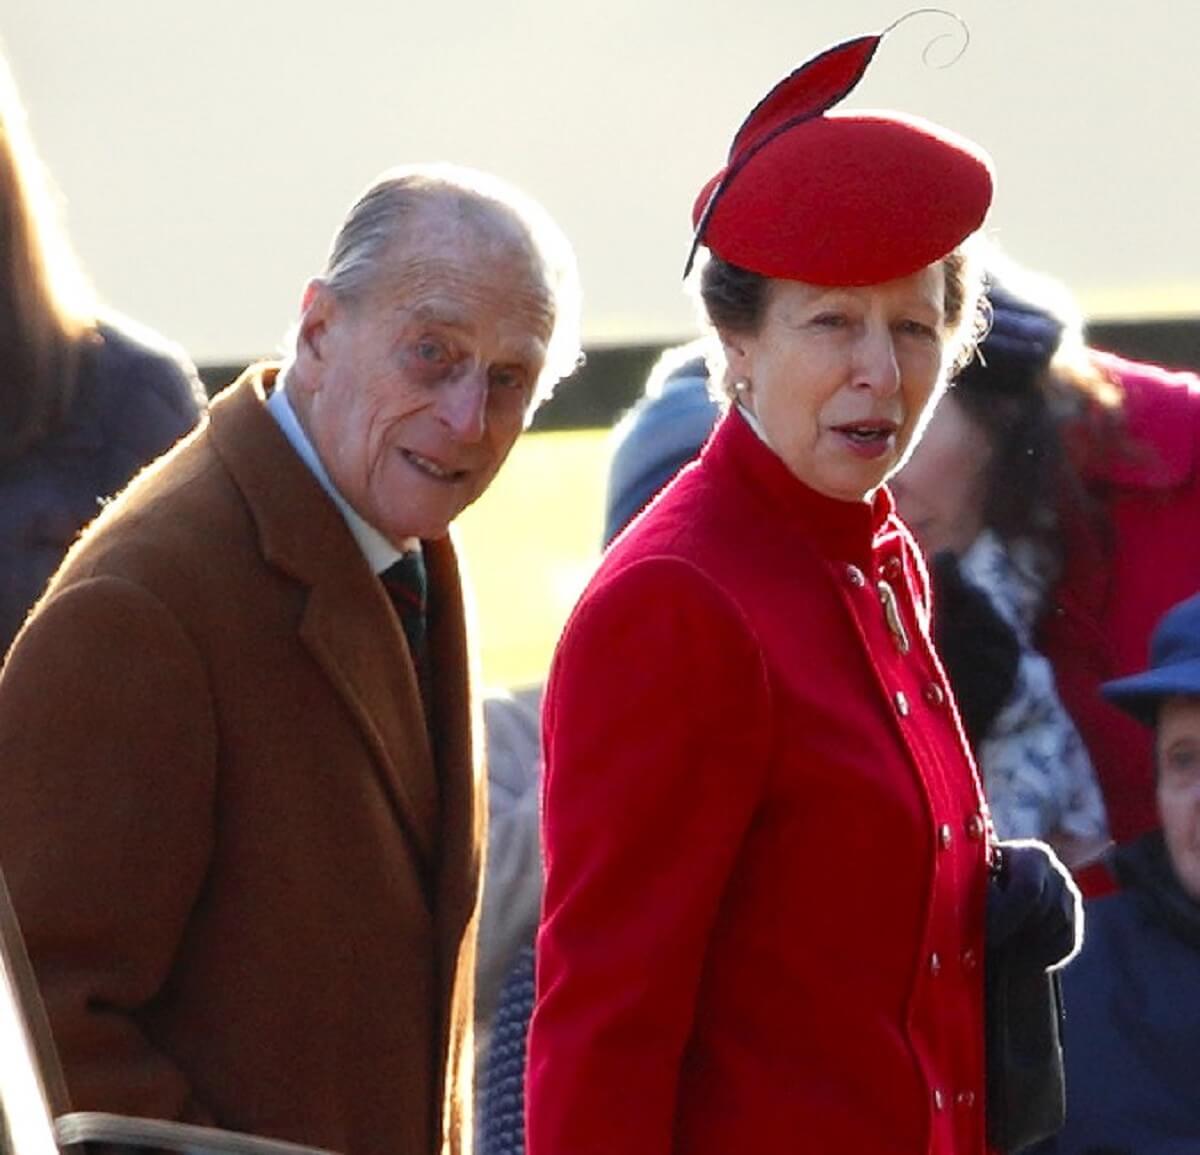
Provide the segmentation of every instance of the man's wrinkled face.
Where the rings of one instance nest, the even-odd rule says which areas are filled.
[[[295,366],[288,380],[297,414],[336,488],[357,513],[395,546],[412,537],[444,537],[453,519],[487,489],[522,430],[554,325],[553,299],[542,268],[523,234],[505,220],[468,219],[451,204],[428,207],[394,241],[370,287],[352,299],[337,298],[321,281],[313,282],[306,293]]]

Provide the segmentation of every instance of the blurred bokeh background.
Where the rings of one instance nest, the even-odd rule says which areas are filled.
[[[659,347],[695,334],[691,310],[679,287],[693,196],[718,165],[743,114],[775,79],[822,46],[887,25],[906,10],[893,0],[798,4],[793,0],[604,0],[452,0],[423,4],[378,0],[213,0],[196,5],[146,0],[6,0],[0,30],[38,145],[60,191],[70,235],[104,300],[184,344],[215,390],[245,361],[274,352],[345,208],[374,173],[401,160],[449,160],[494,170],[540,198],[574,239],[584,277],[589,365],[539,421],[540,430],[520,443],[509,470],[460,526],[478,595],[488,680],[516,686],[540,677],[554,636],[597,551],[609,439],[603,430],[638,391]],[[962,48],[961,31],[944,15],[915,17],[892,33],[850,104],[899,107],[934,118],[982,142],[996,159],[1000,185],[989,231],[1018,258],[1058,276],[1080,297],[1099,342],[1178,365],[1200,361],[1200,232],[1193,226],[1200,173],[1195,82],[1200,5],[1165,0],[959,0],[952,6],[970,28],[970,43],[951,67],[936,67]]]

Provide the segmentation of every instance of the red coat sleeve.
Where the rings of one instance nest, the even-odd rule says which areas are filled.
[[[527,1141],[529,1155],[651,1155],[670,1153],[679,1069],[691,1028],[708,940],[743,839],[761,797],[770,738],[768,680],[754,636],[729,597],[685,561],[658,558],[638,562],[593,587],[567,626],[552,669],[544,717],[546,760],[544,831],[547,878],[538,952],[538,997],[528,1045]]]

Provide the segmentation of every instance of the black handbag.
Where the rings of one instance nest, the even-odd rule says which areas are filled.
[[[1063,1007],[1059,972],[1033,967],[1015,951],[1003,948],[986,953],[985,975],[987,1136],[990,1147],[1007,1155],[1018,1152],[1060,1130],[1065,1120],[1065,1087],[1063,1045]]]

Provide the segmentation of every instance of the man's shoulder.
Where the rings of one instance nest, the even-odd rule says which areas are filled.
[[[242,379],[218,398],[201,428],[137,475],[123,491],[110,501],[73,546],[58,576],[63,581],[104,572],[146,581],[151,573],[208,574],[241,548],[252,529],[255,515],[230,466],[229,457],[286,455],[288,451],[260,399],[253,396],[253,380]],[[232,452],[220,450],[213,432],[218,425],[233,433],[236,444]]]

